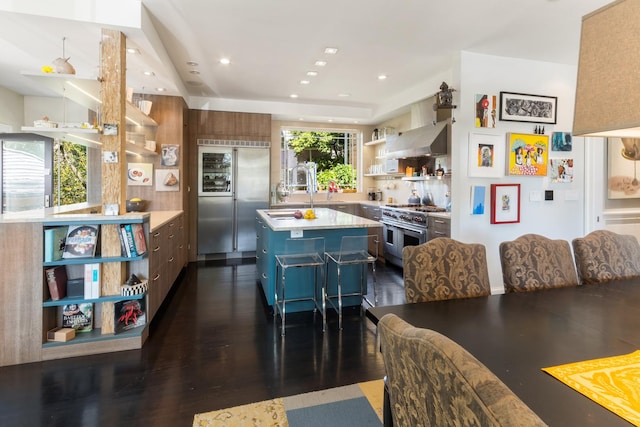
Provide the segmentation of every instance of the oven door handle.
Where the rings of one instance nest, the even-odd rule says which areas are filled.
[[[416,233],[422,235],[426,234],[427,230],[428,229],[419,229],[408,226],[404,224],[400,225],[393,223],[382,221],[381,222],[381,223],[387,226],[393,227],[397,228],[401,230],[405,230]]]

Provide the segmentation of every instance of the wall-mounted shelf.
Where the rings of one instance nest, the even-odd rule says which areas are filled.
[[[386,138],[382,138],[384,139],[380,139],[367,142],[364,143],[365,146],[370,146],[377,145],[381,144],[386,143]]]

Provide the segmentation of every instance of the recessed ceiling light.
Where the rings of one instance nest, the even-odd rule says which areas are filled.
[[[387,75],[382,74],[378,76],[379,81],[380,80],[384,80],[387,79]]]
[[[306,75],[309,76],[317,76],[318,74],[318,72],[316,71],[307,71]]]
[[[311,83],[310,82],[309,80],[301,80],[299,83],[303,85],[307,85]]]
[[[326,121],[330,122],[333,122],[333,119],[329,119]]]
[[[200,65],[196,62],[192,61],[188,61],[185,63],[189,66],[197,66]]]
[[[348,97],[351,95],[348,93],[341,93],[337,95],[340,97]]]
[[[291,94],[290,97],[291,98],[298,98],[299,95],[294,93],[295,94]]]
[[[140,51],[136,48],[127,48],[126,51],[127,53],[132,54],[140,54]]]
[[[166,88],[160,87],[156,88],[156,91],[161,92],[167,91],[166,90]]]
[[[197,70],[190,70],[189,73],[191,74],[198,75],[201,73]]]
[[[330,54],[332,55],[337,53],[339,49],[331,47],[326,47],[324,51],[325,54]]]
[[[142,73],[146,76],[154,76],[155,74],[154,72],[150,71],[145,71]]]
[[[319,60],[315,62],[315,65],[318,66],[323,67],[327,65],[327,62],[322,60]]]
[[[304,118],[300,117],[299,119],[300,121],[304,121]]]
[[[220,58],[220,63],[226,65],[230,64],[230,59],[228,58],[222,58],[221,60]]]

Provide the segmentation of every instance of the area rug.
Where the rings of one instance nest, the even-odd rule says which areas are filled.
[[[246,427],[252,426],[286,427],[313,427],[318,426],[347,427],[369,427],[382,426],[383,390],[383,380],[376,380],[367,382],[275,399],[219,410],[194,415],[193,427]]]
[[[591,360],[541,369],[577,391],[636,426],[640,426],[640,350],[626,355]]]

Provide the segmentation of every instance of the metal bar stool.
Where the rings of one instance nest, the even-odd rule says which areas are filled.
[[[376,288],[376,272],[375,265],[378,255],[378,240],[376,235],[365,235],[363,236],[343,236],[341,240],[340,250],[336,252],[325,252],[326,272],[325,277],[328,277],[328,270],[331,262],[336,263],[337,275],[337,293],[332,295],[328,294],[328,288],[325,284],[325,291],[324,298],[328,304],[337,311],[339,319],[339,329],[342,329],[342,300],[344,297],[359,296],[361,299],[360,305],[362,310],[362,303],[366,302],[373,307],[377,301]],[[346,294],[342,294],[341,271],[343,266],[360,266],[360,290]],[[367,298],[368,284],[368,264],[372,265],[374,303]],[[337,299],[337,306],[333,301]]]
[[[326,326],[324,292],[324,260],[325,240],[323,236],[313,238],[302,238],[286,239],[284,252],[276,255],[276,274],[274,308],[274,318],[280,313],[282,321],[282,328],[281,335],[285,336],[285,326],[286,302],[313,300],[314,304],[313,311],[320,310],[322,316],[323,332]],[[286,274],[289,268],[299,269],[313,267],[314,280],[311,295],[306,295],[287,298],[287,292],[294,289],[287,289]],[[297,282],[295,290],[304,289],[309,284]],[[320,282],[318,285],[318,269],[320,273]],[[318,296],[322,297],[322,302],[318,302]],[[278,274],[281,269],[281,276]]]

